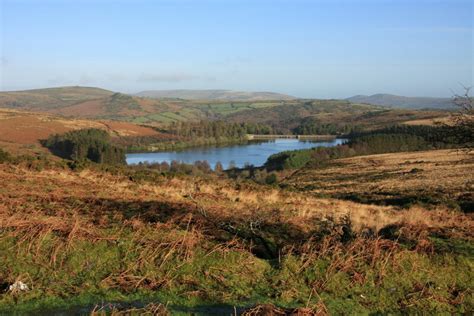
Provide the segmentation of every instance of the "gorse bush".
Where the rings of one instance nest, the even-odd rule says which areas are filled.
[[[52,153],[66,159],[70,159],[74,161],[89,160],[97,163],[120,164],[125,163],[125,150],[110,143],[110,137],[107,132],[99,129],[83,129],[85,130],[72,131],[62,135],[57,134],[49,137],[47,140],[43,141],[44,146],[51,150]]]
[[[270,156],[265,164],[265,167],[270,170],[296,169],[301,167],[308,163],[311,159],[313,154],[313,150],[304,150],[286,151],[275,154]]]
[[[10,161],[11,157],[9,153],[0,148],[0,163],[6,162]]]

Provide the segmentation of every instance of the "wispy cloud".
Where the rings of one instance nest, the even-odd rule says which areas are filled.
[[[139,82],[178,82],[189,81],[193,80],[200,79],[200,77],[194,75],[182,73],[170,74],[146,74],[144,73],[139,76],[137,80]]]

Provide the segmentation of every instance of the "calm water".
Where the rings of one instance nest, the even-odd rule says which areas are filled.
[[[276,153],[289,150],[304,149],[316,147],[331,147],[345,142],[345,139],[337,139],[330,141],[319,142],[311,141],[302,141],[295,139],[277,139],[275,140],[260,142],[253,142],[243,145],[237,145],[225,147],[208,147],[190,148],[185,150],[151,153],[135,153],[126,155],[127,164],[137,164],[141,162],[157,163],[162,162],[166,162],[170,163],[174,160],[191,164],[199,160],[203,161],[206,160],[213,168],[217,162],[221,162],[225,169],[233,161],[238,168],[242,167],[247,163],[256,166],[262,166],[266,161],[269,156]]]

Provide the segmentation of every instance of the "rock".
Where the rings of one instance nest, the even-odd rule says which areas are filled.
[[[17,281],[15,282],[9,286],[9,291],[13,292],[24,291],[28,291],[29,289],[30,288],[26,284],[21,281]]]

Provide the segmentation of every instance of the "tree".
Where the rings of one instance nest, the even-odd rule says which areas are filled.
[[[121,164],[125,164],[125,152],[123,148],[111,144],[110,137],[106,131],[98,129],[84,129],[82,130],[73,131],[60,135],[56,134],[51,136],[42,142],[44,146],[51,150],[52,153],[66,159],[70,159],[74,161],[78,161],[89,160],[98,163]]]
[[[231,160],[229,163],[228,169],[231,170],[236,168],[236,164],[235,161]]]
[[[454,126],[454,135],[461,145],[467,148],[474,148],[474,98],[469,95],[471,87],[464,87],[465,91],[464,95],[455,95],[453,102],[458,109],[457,113],[453,116]]]

